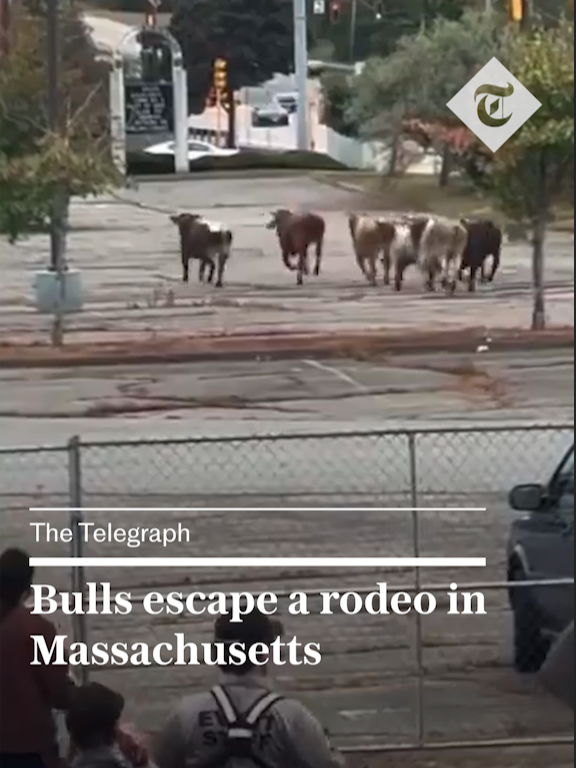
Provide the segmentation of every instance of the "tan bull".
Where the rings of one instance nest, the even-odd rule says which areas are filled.
[[[353,245],[354,252],[357,264],[371,285],[376,285],[377,279],[377,265],[381,254],[384,267],[384,285],[390,285],[390,269],[391,265],[390,250],[395,233],[393,225],[388,226],[385,222],[366,215],[350,213],[348,217],[349,228]]]

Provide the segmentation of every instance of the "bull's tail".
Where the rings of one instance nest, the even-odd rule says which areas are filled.
[[[233,237],[231,232],[227,232],[224,237],[220,248],[217,254],[217,274],[216,287],[222,287],[223,285],[224,274],[227,262],[231,254],[231,252]]]
[[[348,216],[348,221],[349,229],[352,241],[354,244],[356,241],[356,232],[358,217],[356,214],[350,213]]]

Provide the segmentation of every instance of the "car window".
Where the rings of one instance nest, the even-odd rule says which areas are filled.
[[[211,151],[211,147],[204,143],[193,141],[189,141],[188,144],[189,151],[207,152]]]

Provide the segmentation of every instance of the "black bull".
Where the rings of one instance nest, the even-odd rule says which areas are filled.
[[[459,279],[463,281],[465,272],[469,269],[469,290],[474,291],[476,287],[477,272],[481,271],[481,282],[485,283],[493,281],[500,265],[503,237],[502,230],[490,220],[463,220],[461,222],[468,232],[468,241],[463,256],[459,272]],[[488,274],[485,270],[485,263],[488,257],[492,257],[492,269]]]

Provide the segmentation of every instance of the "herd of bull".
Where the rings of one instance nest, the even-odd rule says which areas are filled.
[[[348,219],[353,251],[357,265],[371,285],[376,285],[379,265],[383,267],[383,283],[388,286],[393,280],[396,291],[401,291],[407,267],[416,266],[424,278],[426,291],[435,291],[437,284],[448,293],[454,293],[458,283],[467,277],[469,290],[474,292],[479,272],[482,282],[492,282],[499,267],[503,237],[501,229],[491,220],[451,219],[423,214],[379,217],[350,213]],[[214,283],[217,288],[222,286],[226,265],[231,253],[233,234],[226,226],[210,222],[199,215],[185,213],[169,217],[179,230],[184,283],[188,282],[190,260],[199,261],[199,282]],[[326,225],[323,216],[310,212],[296,212],[280,209],[274,212],[265,228],[276,231],[284,267],[296,273],[298,286],[303,284],[304,276],[310,274],[308,258],[310,248],[314,248],[315,260],[313,273],[316,277],[321,271]],[[489,271],[485,264],[490,257],[493,263]]]

